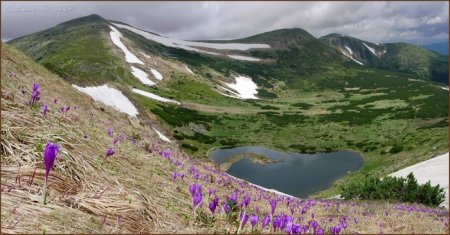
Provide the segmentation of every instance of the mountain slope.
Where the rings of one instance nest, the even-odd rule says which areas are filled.
[[[317,199],[303,200],[277,195],[222,173],[209,164],[189,158],[174,145],[160,143],[150,128],[127,116],[93,101],[87,96],[79,92],[64,80],[10,47],[2,44],[1,93],[2,126],[1,197],[2,232],[7,233],[179,233],[235,233],[268,232],[268,227],[262,229],[261,221],[271,210],[269,199],[278,202],[273,217],[292,219],[293,226],[301,228],[303,233],[313,233],[313,227],[328,232],[337,227],[344,233],[407,233],[445,233],[448,228],[448,211],[416,205]],[[47,206],[40,203],[45,172],[42,159],[43,149],[48,140],[62,146],[49,175]],[[202,205],[193,209],[190,188],[192,183],[201,184],[203,192]],[[239,210],[260,216],[254,229],[248,223],[239,230]],[[40,98],[35,107],[29,107],[30,90],[34,82],[40,84]],[[229,197],[236,201],[236,207],[227,215],[222,207]],[[210,212],[208,206],[215,194],[220,201],[214,214]],[[40,108],[41,103],[47,104],[50,110],[45,117]],[[67,113],[59,112],[60,105],[73,107]],[[106,158],[106,151],[111,146],[115,152],[112,156]],[[240,203],[246,196],[250,199],[247,207]],[[281,226],[275,232],[286,233],[287,226]],[[107,128],[113,129],[111,136],[107,134]],[[206,192],[214,188],[211,197]],[[124,139],[120,140],[120,133],[124,134]],[[178,173],[178,177],[173,176],[174,171]],[[114,138],[119,138],[115,144]]]
[[[440,54],[448,56],[449,54],[449,49],[448,47],[449,43],[447,42],[443,42],[439,43],[433,43],[420,46],[426,49],[434,51]]]
[[[395,43],[377,44],[361,40],[353,37],[336,34],[330,34],[320,38],[320,40],[326,44],[334,47],[339,50],[344,54],[374,68],[378,68],[395,71],[405,72],[415,74],[424,79],[431,79],[431,80],[443,83],[448,84],[448,57],[436,53],[410,44],[402,43]]]
[[[63,77],[68,81],[80,85],[96,85],[101,84],[107,81],[119,81],[131,83],[131,75],[120,57],[120,55],[114,52],[112,43],[109,43],[109,23],[102,18],[96,15],[89,16],[80,18],[59,24],[52,28],[23,37],[12,40],[8,42],[44,66]]]

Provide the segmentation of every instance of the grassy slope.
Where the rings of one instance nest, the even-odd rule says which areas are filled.
[[[251,197],[250,207],[246,209],[248,213],[255,212],[256,207],[260,208],[261,216],[265,215],[270,209],[267,199],[276,197],[219,173],[205,163],[189,159],[174,146],[160,144],[149,127],[138,124],[136,120],[94,102],[87,96],[74,90],[69,84],[8,46],[2,45],[1,92],[2,129],[1,168],[1,213],[2,233],[41,233],[45,227],[46,233],[95,233],[182,232],[186,233],[203,232],[235,233],[237,229],[237,222],[227,223],[223,212],[212,217],[206,206],[208,202],[206,189],[215,187],[221,202],[236,189],[240,189],[238,200],[242,199],[244,193]],[[313,213],[320,226],[327,231],[340,219],[347,218],[348,226],[344,233],[408,232],[423,233],[445,233],[448,228],[447,211],[408,206],[412,212],[395,209],[395,204],[380,202],[346,202],[338,200],[305,201],[295,200],[289,202],[279,197],[276,213],[294,211],[294,219],[304,215],[305,223]],[[44,206],[39,203],[44,173],[42,158],[43,147],[47,141],[53,141],[62,146],[49,177],[48,204]],[[50,113],[44,118],[39,107],[30,109],[27,104],[30,86],[36,82],[41,85],[41,101],[49,105]],[[203,207],[196,210],[193,218],[188,186],[192,182],[202,183],[204,192]],[[112,138],[105,134],[106,127],[113,128],[115,136],[121,132],[125,134],[125,141],[113,145]],[[210,180],[196,179],[188,171],[194,165],[201,176],[208,174]],[[172,182],[171,175],[174,170],[187,173],[185,179]],[[171,147],[171,162],[157,153]],[[110,158],[104,158],[106,148],[114,146],[116,153]],[[71,110],[65,114],[58,112],[61,104],[72,106]],[[128,140],[131,135],[139,139],[136,144]],[[59,98],[58,105],[52,104],[53,98]],[[242,231],[247,234],[250,230],[248,225]],[[16,75],[10,78],[6,72],[12,72]],[[176,162],[182,162],[183,167],[177,166]],[[84,132],[89,136],[83,140]]]

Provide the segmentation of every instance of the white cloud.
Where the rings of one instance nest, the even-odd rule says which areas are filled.
[[[11,38],[28,34],[53,26],[57,22],[61,22],[69,19],[94,13],[98,14],[106,18],[125,22],[139,28],[180,39],[228,39],[239,38],[281,28],[300,27],[317,37],[332,33],[339,33],[377,42],[403,41],[416,43],[437,41],[437,35],[448,35],[448,14],[449,2],[443,2],[126,2],[116,2],[112,3],[102,2],[64,2],[60,3],[2,2],[2,38]],[[23,5],[25,9],[37,9],[32,12],[18,13],[10,11],[12,3],[16,6]],[[55,12],[56,6],[76,6],[71,11],[63,14]]]

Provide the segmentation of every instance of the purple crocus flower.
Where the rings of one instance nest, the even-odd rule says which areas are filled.
[[[211,187],[208,191],[209,196],[210,196],[217,191],[215,190],[217,189],[212,188]]]
[[[197,192],[192,198],[193,204],[195,208],[202,200],[202,194],[201,192]]]
[[[191,184],[189,188],[189,190],[191,194],[191,196],[195,196],[194,195],[196,191],[196,184]]]
[[[58,101],[58,99],[56,98],[54,98],[54,103],[55,105]]]
[[[88,137],[87,132],[86,134],[85,132],[83,136],[86,140]]]
[[[108,136],[112,136],[113,131],[109,128],[107,128],[106,132]]]
[[[241,222],[241,228],[244,228],[249,218],[249,215],[244,212],[244,215],[241,214],[240,218]]]
[[[47,183],[49,173],[54,163],[54,161],[59,151],[59,146],[51,142],[48,142],[46,145],[44,153],[44,163],[46,172],[45,175],[45,180]]]
[[[123,133],[120,133],[119,138],[119,140],[123,142],[125,137]]]
[[[242,203],[244,207],[248,207],[248,206],[250,202],[250,197],[249,196],[245,196],[242,202]]]
[[[119,139],[118,138],[114,138],[113,142],[114,146],[118,141]]]
[[[271,214],[273,215],[275,210],[277,206],[277,200],[273,199],[270,200],[271,210]]]
[[[65,110],[66,114],[70,109],[70,106],[66,106]]]
[[[218,204],[219,199],[216,195],[215,197],[209,204],[209,208],[212,213],[214,213]]]
[[[227,214],[229,213],[231,209],[227,202],[224,202],[223,207],[224,212]]]
[[[39,92],[40,87],[38,83],[34,83],[32,87],[32,91],[31,98],[29,104],[30,106],[34,106],[35,102],[39,100],[40,100],[40,90]]]
[[[51,142],[47,142],[44,152],[44,157],[43,155],[44,160],[44,164],[46,172],[45,175],[44,187],[43,192],[43,204],[46,204],[46,192],[48,177],[50,171],[53,165],[57,155],[59,151],[59,146]]]
[[[65,109],[63,105],[60,110],[63,114]]]
[[[42,106],[42,111],[44,115],[45,117],[48,111],[48,106],[43,103]]]
[[[172,176],[172,180],[175,182],[177,178],[177,173],[178,172],[174,171]]]
[[[106,154],[107,158],[109,156],[111,156],[115,153],[113,149],[112,148],[108,148]]]
[[[270,220],[270,216],[268,213],[263,220],[262,223],[262,229],[263,229],[269,224],[271,219]]]
[[[250,218],[250,223],[252,227],[252,231],[256,225],[258,221],[258,216],[254,214],[252,214]]]

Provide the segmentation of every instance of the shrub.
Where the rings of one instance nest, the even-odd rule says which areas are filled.
[[[431,186],[430,181],[420,186],[412,173],[411,172],[406,178],[386,177],[382,180],[376,177],[368,177],[362,182],[354,182],[341,187],[342,190],[341,197],[347,200],[352,199],[387,200],[385,199],[398,200],[402,202],[421,203],[430,206],[439,206],[444,201],[445,197],[444,189],[438,185],[436,186]]]

